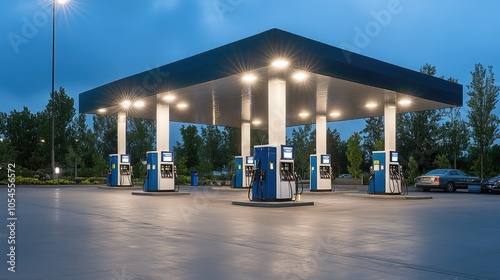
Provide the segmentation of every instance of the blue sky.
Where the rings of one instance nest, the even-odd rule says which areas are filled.
[[[464,99],[467,99],[467,90],[474,64],[493,65],[496,72],[500,66],[500,15],[500,1],[490,0],[477,1],[469,0],[357,0],[351,1],[329,0],[265,0],[140,0],[131,1],[105,0],[68,0],[71,2],[57,11],[56,62],[56,88],[63,87],[78,103],[78,94],[111,81],[196,54],[273,28],[278,28],[338,47],[346,47],[363,55],[418,71],[423,64],[429,63],[437,67],[439,76],[456,77],[464,87]],[[15,109],[20,111],[25,105],[34,112],[43,110],[49,99],[51,87],[51,9],[52,1],[42,0],[5,1],[1,10],[0,41],[1,66],[0,71],[0,111],[8,113]],[[339,129],[343,139],[364,127],[364,120],[333,123],[329,126]]]

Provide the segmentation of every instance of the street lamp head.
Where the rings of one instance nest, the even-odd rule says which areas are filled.
[[[57,0],[57,3],[60,5],[64,5],[68,3],[70,1],[68,0]]]

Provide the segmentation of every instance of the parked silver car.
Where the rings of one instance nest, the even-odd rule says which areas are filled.
[[[467,189],[469,185],[474,185],[478,186],[481,185],[481,179],[475,176],[471,176],[466,174],[460,170],[456,169],[434,169],[421,176],[420,176],[415,179],[417,188],[420,188],[424,191],[429,191],[433,188],[440,188],[448,192],[453,192],[457,189]]]

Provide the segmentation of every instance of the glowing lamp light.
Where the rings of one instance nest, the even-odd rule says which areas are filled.
[[[122,107],[126,109],[130,108],[130,107],[132,104],[132,102],[128,100],[126,100],[122,102],[121,105]]]
[[[68,3],[70,1],[68,0],[57,0],[57,3],[61,5],[64,5]]]
[[[137,101],[134,103],[134,107],[139,108],[141,108],[145,106],[145,102],[143,101]]]
[[[308,77],[307,73],[303,72],[298,72],[293,75],[293,78],[298,81],[303,81]]]
[[[185,103],[181,103],[177,104],[177,107],[181,109],[183,109],[187,107],[187,104]]]
[[[377,107],[377,104],[375,103],[368,103],[364,106],[368,108],[373,108]]]
[[[57,167],[55,169],[55,174],[59,174],[60,173],[60,169],[61,168]]]
[[[105,108],[102,108],[98,109],[99,114],[100,113],[103,113],[107,111]]]
[[[331,111],[330,116],[335,117],[339,117],[340,116],[340,112],[332,112]]]
[[[261,123],[261,121],[259,120],[256,120],[252,121],[252,124],[256,125],[260,125]]]
[[[281,59],[279,59],[274,61],[273,61],[271,65],[274,67],[279,68],[284,68],[288,66],[289,64],[289,62],[285,60]]]
[[[301,112],[300,114],[299,112],[299,117],[300,117],[304,118],[309,116],[309,113],[305,112]]]
[[[254,81],[258,78],[255,75],[251,74],[247,74],[243,76],[242,80],[245,82],[249,83]]]
[[[163,97],[164,100],[168,102],[171,102],[175,100],[177,98],[173,95],[167,95]]]
[[[403,99],[399,101],[398,104],[403,106],[407,106],[411,104],[412,103],[410,99]]]

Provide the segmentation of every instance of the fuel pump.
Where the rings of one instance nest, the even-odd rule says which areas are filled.
[[[109,154],[108,182],[109,186],[132,186],[132,168],[130,164],[130,154]]]
[[[398,152],[394,151],[387,152],[383,151],[377,151],[372,153],[373,163],[371,170],[371,178],[369,188],[369,193],[378,194],[399,194],[406,195],[408,191],[404,182],[404,178],[399,162]]]
[[[331,180],[332,176],[331,175],[331,156],[328,154],[321,155],[310,155],[310,172],[311,176],[310,191],[333,191]]]
[[[148,176],[145,179],[145,185],[144,189],[146,192],[151,191],[175,191],[179,190],[175,186],[174,156],[173,152],[165,151],[151,151],[147,153],[147,160],[146,167]]]
[[[254,161],[252,156],[235,156],[235,179],[233,187],[238,188],[247,188],[251,187],[253,175],[254,165]]]
[[[266,201],[293,200],[296,193],[296,178],[294,170],[294,151],[293,146],[288,146],[284,145],[278,146],[268,145],[254,146],[254,169],[252,173],[251,186],[252,196],[250,199],[250,188],[249,191],[249,199],[255,201]]]

